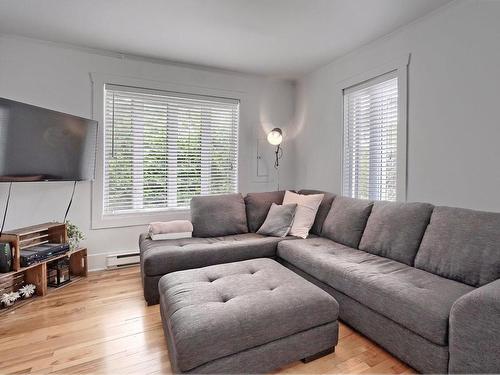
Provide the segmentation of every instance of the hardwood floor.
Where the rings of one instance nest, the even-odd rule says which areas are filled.
[[[90,273],[88,278],[21,307],[0,317],[0,374],[23,374],[27,373],[46,374],[80,374],[84,373],[117,374],[169,374],[171,370],[161,324],[158,305],[147,307],[143,299],[138,266],[119,270]],[[411,369],[370,341],[341,323],[340,330],[340,340],[335,353],[306,364],[296,362],[278,371],[278,373],[414,373]]]

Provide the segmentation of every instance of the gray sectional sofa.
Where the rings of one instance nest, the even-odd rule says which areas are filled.
[[[500,214],[446,207],[438,207],[425,203],[374,202],[343,197],[326,192],[308,239],[266,237],[255,233],[263,222],[272,203],[281,204],[285,193],[281,192],[237,194],[193,198],[191,205],[194,238],[178,240],[152,241],[145,234],[140,237],[141,267],[145,298],[149,305],[159,303],[158,281],[164,275],[176,271],[257,258],[275,258],[287,267],[332,295],[340,305],[339,318],[417,370],[424,373],[500,373]],[[302,194],[319,193],[313,190],[302,190]]]

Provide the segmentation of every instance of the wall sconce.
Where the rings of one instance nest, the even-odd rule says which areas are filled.
[[[274,128],[268,133],[267,138],[268,141],[271,145],[276,146],[275,155],[275,161],[274,166],[277,172],[277,187],[279,191],[280,189],[279,178],[279,161],[282,157],[283,155],[283,151],[280,145],[281,145],[283,139],[282,130],[279,128]]]
[[[282,134],[282,130],[279,128],[274,128],[268,133],[267,138],[268,142],[273,146],[277,146],[275,152],[275,162],[274,166],[277,170],[279,167],[279,161],[282,157],[283,155],[283,151],[280,145],[281,145],[283,138]]]

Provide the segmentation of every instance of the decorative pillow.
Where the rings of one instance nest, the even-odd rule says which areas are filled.
[[[238,234],[248,233],[245,205],[243,197],[240,193],[231,194],[200,196],[196,196],[191,199],[191,220],[193,227],[193,237],[214,237]]]
[[[360,241],[373,205],[373,201],[337,196],[333,202],[329,213],[323,225],[321,236],[332,240],[339,243],[353,248],[357,248]]]
[[[325,220],[330,210],[332,204],[335,197],[335,194],[323,191],[307,189],[303,189],[297,192],[303,195],[324,194],[323,199],[318,209],[314,223],[311,228],[310,233],[318,235],[322,234],[321,233],[322,227]]]
[[[267,216],[264,222],[260,228],[257,232],[257,234],[267,235],[277,237],[285,237],[289,232],[292,226],[297,207],[297,204],[278,205],[274,203],[272,203]]]
[[[283,205],[296,203],[298,205],[296,211],[294,220],[289,235],[300,237],[306,239],[311,228],[314,223],[318,209],[323,199],[324,194],[302,195],[287,191],[286,190],[283,201]]]
[[[265,220],[272,203],[275,203],[281,205],[284,197],[285,191],[275,191],[271,192],[248,193],[244,199],[246,207],[246,212],[249,232],[256,232],[261,227]]]

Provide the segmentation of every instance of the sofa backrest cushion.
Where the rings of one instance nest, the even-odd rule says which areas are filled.
[[[466,209],[446,207],[435,207],[415,260],[415,267],[454,280],[478,287],[500,278],[500,213],[483,212]]]
[[[306,195],[320,194],[324,194],[323,199],[318,209],[314,223],[309,232],[316,235],[320,235],[322,230],[323,224],[330,210],[332,204],[335,197],[335,194],[318,190],[303,189],[298,192],[299,194]]]
[[[196,196],[191,199],[191,219],[193,226],[193,237],[213,237],[237,234],[248,233],[247,221],[245,205],[243,197],[239,192],[235,194],[212,195],[204,196]]]
[[[337,196],[334,200],[322,227],[321,236],[328,238],[334,241],[357,249],[373,205],[373,201]]]
[[[284,197],[285,191],[274,191],[272,192],[248,193],[244,199],[246,207],[246,214],[248,225],[249,232],[256,232],[264,222],[272,203],[279,205],[281,205]]]
[[[380,202],[375,202],[359,245],[359,249],[370,253],[388,258],[413,266],[415,257],[418,250],[431,216],[434,206],[427,203],[411,203],[389,202],[382,201]]]

